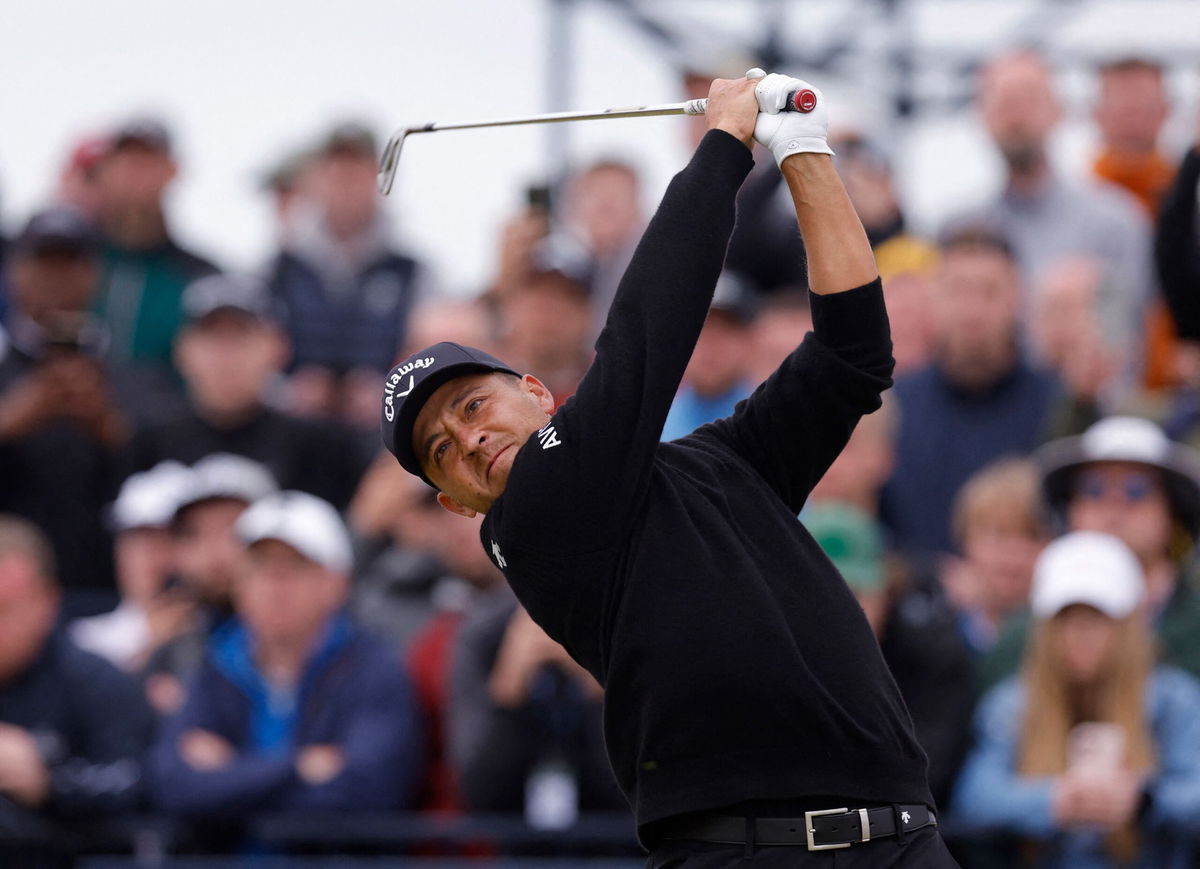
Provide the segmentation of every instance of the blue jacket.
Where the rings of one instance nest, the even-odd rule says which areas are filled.
[[[351,626],[344,616],[337,617],[304,672],[294,698],[272,694],[254,668],[247,634],[241,623],[233,619],[213,635],[205,658],[189,683],[186,703],[167,723],[149,761],[151,793],[157,806],[169,812],[196,817],[233,817],[253,811],[388,810],[410,807],[421,769],[423,748],[414,693],[397,654],[387,645]],[[238,752],[231,764],[214,771],[198,771],[183,760],[177,749],[181,735],[194,727],[210,731],[226,739]],[[345,769],[331,780],[315,787],[306,783],[294,771],[298,750],[316,744],[334,744],[345,753]]]
[[[975,744],[958,781],[951,807],[956,820],[968,826],[1008,832],[1044,843],[1039,869],[1113,869],[1114,865],[1105,852],[1102,834],[1087,832],[1065,832],[1054,828],[1052,813],[1054,778],[1020,776],[1016,771],[1017,746],[1025,702],[1025,689],[1018,677],[1011,677],[987,692],[976,713]],[[1141,817],[1142,851],[1135,866],[1147,869],[1189,869],[1193,843],[1200,837],[1200,683],[1182,671],[1160,666],[1148,681],[1146,695],[1151,732],[1158,758],[1158,774],[1147,784],[1148,806]]]
[[[881,510],[901,549],[918,553],[955,552],[950,519],[955,496],[966,481],[983,467],[1000,458],[1028,454],[1044,440],[1052,413],[1063,392],[1055,377],[1019,361],[1010,372],[985,389],[970,392],[955,386],[935,363],[897,379],[893,392],[900,409],[900,424],[896,439],[896,468],[884,491]]]
[[[409,313],[417,298],[420,268],[415,260],[395,252],[384,252],[346,277],[344,284],[336,285],[309,260],[284,251],[275,260],[269,280],[270,291],[280,305],[293,350],[292,367],[319,365],[340,373],[359,367],[372,368],[383,374],[389,369],[404,344]]]
[[[731,416],[738,402],[750,395],[754,386],[743,382],[738,382],[723,394],[711,397],[702,397],[690,386],[686,385],[679,390],[666,417],[661,440],[666,441],[676,440],[690,434],[697,428],[706,423]]]

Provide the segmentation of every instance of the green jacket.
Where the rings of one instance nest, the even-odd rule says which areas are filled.
[[[192,281],[217,271],[212,264],[168,240],[160,246],[144,250],[128,250],[108,243],[104,251],[104,274],[96,301],[96,311],[108,328],[110,342],[109,353],[112,358],[126,362],[170,368],[172,361],[172,342],[184,318],[180,299],[185,288]]]

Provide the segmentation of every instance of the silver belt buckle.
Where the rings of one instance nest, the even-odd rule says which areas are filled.
[[[815,829],[813,828],[812,821],[813,817],[845,813],[849,812],[848,808],[838,808],[829,810],[807,811],[804,816],[807,839],[807,851],[822,851],[849,848],[852,843],[846,843],[822,845],[816,844],[814,840]]]

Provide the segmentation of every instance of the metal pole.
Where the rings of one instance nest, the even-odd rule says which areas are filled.
[[[549,0],[548,36],[546,80],[546,104],[548,112],[563,112],[570,103],[574,74],[573,27],[574,0]],[[570,144],[570,132],[568,127],[555,124],[546,131],[544,159],[545,181],[555,187],[562,179],[565,173]]]

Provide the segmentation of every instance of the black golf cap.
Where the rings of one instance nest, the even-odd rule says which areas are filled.
[[[381,413],[381,431],[383,443],[407,471],[433,485],[423,471],[413,446],[413,426],[422,407],[439,386],[457,377],[473,374],[497,372],[520,376],[503,362],[483,351],[450,342],[441,342],[414,353],[397,364],[389,373],[385,381]]]
[[[20,256],[38,256],[51,253],[64,253],[86,257],[96,257],[100,254],[101,239],[93,224],[79,211],[69,206],[54,205],[33,215],[13,243],[14,253]]]

